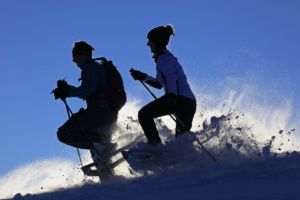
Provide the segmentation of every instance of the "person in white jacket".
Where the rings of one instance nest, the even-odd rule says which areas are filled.
[[[176,58],[167,48],[171,34],[174,35],[174,28],[170,25],[166,26],[160,26],[153,29],[147,34],[148,41],[147,45],[150,47],[156,66],[156,70],[157,72],[156,77],[152,77],[140,71],[132,69],[130,70],[132,77],[136,80],[143,81],[153,87],[159,89],[164,88],[165,92],[165,95],[151,102],[140,109],[138,113],[138,118],[149,144],[157,144],[162,142],[160,138],[153,119],[165,115],[175,114],[176,120],[176,137],[190,131],[193,119],[196,109],[196,99],[189,85],[185,74],[182,67]]]

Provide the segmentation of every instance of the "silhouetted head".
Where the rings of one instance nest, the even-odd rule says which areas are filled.
[[[171,24],[166,26],[159,26],[149,31],[147,35],[148,41],[147,45],[151,48],[151,52],[154,53],[159,53],[163,51],[166,47],[168,45],[169,41],[171,35],[174,35],[174,30]]]
[[[78,65],[80,65],[87,60],[92,58],[92,51],[94,51],[94,49],[91,45],[84,41],[78,41],[73,44],[72,54],[73,60]]]

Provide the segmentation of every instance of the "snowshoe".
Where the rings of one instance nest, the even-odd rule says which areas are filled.
[[[83,172],[86,176],[99,176],[100,180],[102,176],[102,180],[109,176],[113,176],[113,169],[123,162],[125,158],[121,158],[113,162],[111,162],[111,158],[115,156],[125,150],[132,148],[136,143],[136,142],[141,140],[142,136],[142,135],[138,136],[137,136],[133,142],[119,148],[116,148],[116,144],[112,143],[108,143],[104,144],[100,143],[93,144],[93,148],[91,148],[91,155],[93,159],[94,162],[84,166],[81,168]]]
[[[177,157],[171,152],[164,148],[164,145],[161,144],[153,146],[154,145],[149,145],[144,143],[140,143],[134,148],[129,150],[123,151],[122,150],[122,155],[123,157],[127,162],[132,170],[138,172],[150,172],[159,173],[165,171],[170,168],[171,168],[178,163]]]

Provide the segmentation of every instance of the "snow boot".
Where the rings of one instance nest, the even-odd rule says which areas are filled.
[[[109,180],[113,175],[112,168],[111,170],[109,166],[111,162],[109,155],[115,149],[116,145],[113,143],[94,143],[93,146],[90,151],[91,151],[92,158],[94,162],[97,169],[97,172],[101,182],[103,182]]]

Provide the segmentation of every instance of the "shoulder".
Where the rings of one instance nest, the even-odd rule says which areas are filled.
[[[94,61],[89,61],[91,62],[86,63],[82,69],[82,74],[84,74],[89,77],[93,77],[97,75],[101,74],[104,69],[103,68],[100,64]]]
[[[170,51],[166,50],[165,52],[158,57],[157,61],[157,65],[161,65],[172,64],[176,59]]]
[[[101,65],[95,61],[93,60],[92,60],[88,62],[84,65],[83,70],[90,71],[94,71],[99,69],[100,67],[101,69]]]

